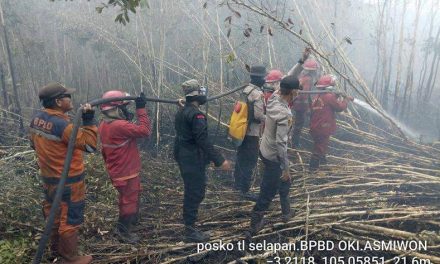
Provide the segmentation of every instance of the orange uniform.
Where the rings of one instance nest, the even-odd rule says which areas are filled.
[[[73,125],[67,115],[60,111],[51,109],[44,109],[36,114],[31,121],[30,128],[30,137],[32,146],[35,150],[38,158],[38,162],[45,195],[45,200],[43,203],[44,214],[46,218],[49,214],[58,183],[62,173],[65,159],[67,152],[68,142],[73,129]],[[58,229],[60,235],[77,231],[83,220],[85,201],[85,193],[83,151],[92,152],[96,151],[97,137],[97,126],[92,118],[83,118],[83,125],[78,132],[70,168],[62,197],[60,208],[60,214],[55,218],[54,229]]]

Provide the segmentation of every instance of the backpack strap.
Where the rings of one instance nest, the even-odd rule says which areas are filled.
[[[254,105],[255,101],[250,101],[249,102],[248,97],[256,88],[257,87],[253,87],[248,93],[245,93],[243,90],[243,94],[247,97],[245,99],[248,106],[248,123],[252,122],[256,123],[260,123],[260,121],[256,120],[254,116]]]

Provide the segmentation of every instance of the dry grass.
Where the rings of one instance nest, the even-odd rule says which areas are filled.
[[[382,256],[389,260],[396,256],[404,255],[432,260],[431,263],[440,263],[440,195],[440,182],[439,149],[401,140],[374,126],[358,131],[348,121],[340,123],[342,134],[332,140],[328,165],[316,174],[307,174],[306,165],[310,154],[307,150],[298,151],[290,150],[294,180],[291,191],[291,201],[296,213],[289,223],[281,223],[279,205],[277,198],[267,215],[268,222],[264,230],[254,237],[253,241],[284,242],[294,243],[299,240],[358,240],[362,243],[377,240],[426,240],[429,247],[426,252],[401,252],[397,251],[379,252],[278,252],[279,255],[313,256],[318,257],[334,255],[357,256]],[[142,243],[136,246],[122,244],[114,239],[111,233],[117,217],[117,196],[104,170],[100,155],[90,155],[86,157],[88,178],[86,219],[82,231],[83,250],[92,254],[96,263],[222,263],[246,261],[250,263],[275,256],[272,251],[247,252],[231,251],[217,251],[197,253],[196,245],[183,243],[181,217],[183,186],[176,164],[166,156],[154,158],[144,154],[142,177],[143,182],[141,229],[137,232],[142,238]],[[43,226],[40,204],[42,197],[33,153],[23,144],[12,142],[0,161],[1,192],[0,207],[0,233],[4,244],[13,245],[20,241],[16,247],[2,247],[1,255],[11,251],[20,253],[18,262],[28,262],[33,255]],[[248,227],[252,202],[240,201],[237,194],[232,189],[232,175],[210,169],[208,191],[200,211],[200,228],[211,233],[212,241],[237,242],[244,239],[244,232]],[[254,185],[257,192],[258,179]]]

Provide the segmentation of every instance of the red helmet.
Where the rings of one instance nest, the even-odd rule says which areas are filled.
[[[323,89],[331,86],[335,86],[336,82],[336,77],[334,75],[328,74],[329,75],[325,75],[321,77],[320,77],[316,84],[316,87],[319,88],[323,88]]]
[[[303,64],[303,69],[306,70],[317,70],[319,66],[316,60],[312,59],[307,59]]]
[[[283,78],[283,73],[279,70],[273,69],[275,70],[270,70],[267,75],[266,74],[265,80],[267,83],[271,83],[279,81]]]
[[[108,103],[102,104],[101,104],[100,108],[103,112],[104,111],[116,108],[117,106],[126,105],[130,102],[128,101],[116,101]],[[124,97],[129,96],[131,95],[125,92],[114,90],[110,90],[112,91],[108,91],[103,94],[102,99],[120,97]]]

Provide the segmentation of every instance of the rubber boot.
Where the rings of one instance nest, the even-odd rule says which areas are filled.
[[[287,223],[292,217],[290,205],[290,200],[288,196],[282,197],[280,195],[280,202],[282,214],[282,221],[285,223]]]
[[[263,228],[264,224],[264,212],[262,211],[252,211],[251,217],[250,228],[250,232],[253,237],[256,234]]]
[[[133,232],[137,232],[144,229],[140,222],[141,216],[139,210],[140,206],[138,205],[136,212],[133,216],[131,224],[131,231]],[[139,200],[140,202],[140,199]]]
[[[53,228],[51,232],[50,239],[50,248],[52,255],[57,255],[58,253],[59,243],[59,239],[58,228]]]
[[[210,239],[210,235],[199,230],[193,225],[185,225],[185,241],[188,242],[200,243],[209,241]]]
[[[250,201],[257,201],[258,197],[258,195],[250,192],[244,192],[240,191],[240,195],[239,193],[240,199]]]
[[[309,167],[310,172],[315,172],[319,169],[320,163],[320,158],[318,156],[314,155],[312,155],[310,160]]]
[[[68,264],[87,264],[91,262],[93,257],[89,255],[85,256],[79,256],[78,253],[78,234],[76,231],[74,232],[60,235],[59,240],[59,245],[58,252],[61,256],[63,260],[62,261],[61,263]]]
[[[132,224],[132,225],[136,225],[136,226],[140,224],[141,215],[140,214],[141,199],[141,195],[139,192],[138,197],[138,201],[136,209],[136,212],[133,217]]]
[[[59,240],[58,227],[54,228],[53,228],[50,235],[50,249],[51,255],[48,259],[52,262],[57,258],[60,257],[59,252],[58,254],[59,246]]]
[[[121,242],[132,244],[136,244],[138,243],[140,239],[139,238],[136,234],[132,233],[132,223],[135,219],[135,215],[130,215],[126,216],[120,216],[117,225],[116,224],[115,234]]]

